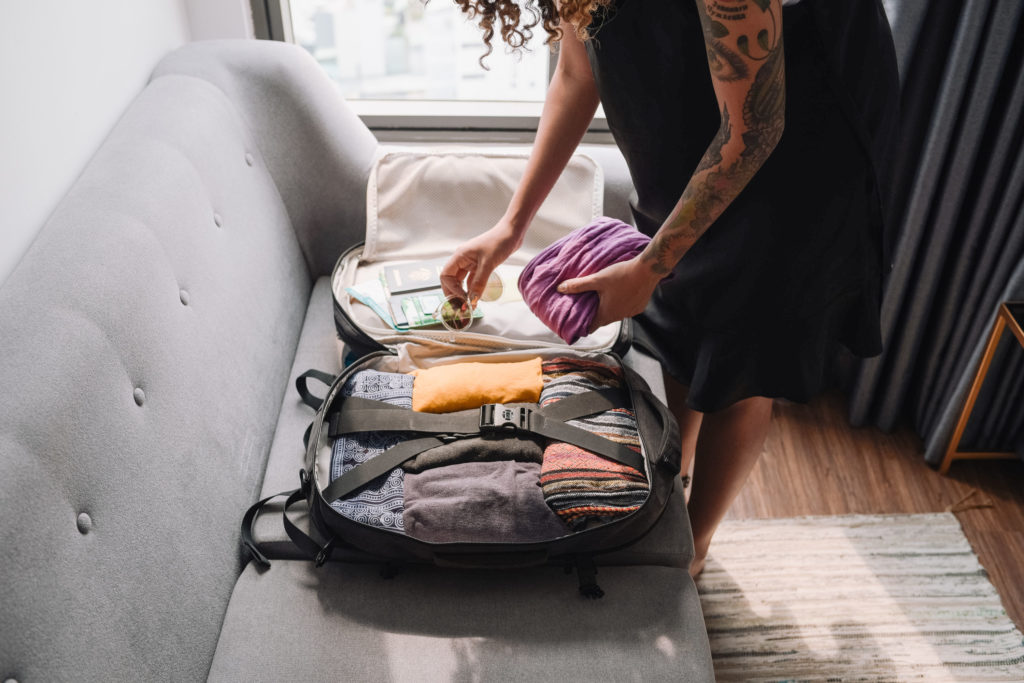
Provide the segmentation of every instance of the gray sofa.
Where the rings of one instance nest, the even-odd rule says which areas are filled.
[[[291,388],[295,376],[310,367],[338,371],[328,276],[338,253],[362,237],[366,177],[378,141],[347,108],[314,61],[298,48],[275,42],[196,42],[167,57],[88,165],[0,290],[0,502],[4,546],[0,566],[0,681],[279,680],[711,680],[708,642],[694,585],[685,571],[693,546],[679,493],[657,528],[635,547],[606,560],[598,577],[608,596],[599,601],[584,601],[561,571],[473,572],[413,568],[385,581],[376,566],[336,561],[318,570],[306,561],[281,559],[259,572],[239,549],[239,521],[245,509],[260,496],[294,487],[302,458],[301,434],[312,416]],[[260,518],[256,536],[268,554],[288,558],[290,549],[277,515]],[[629,180],[620,167],[611,173],[606,212],[623,214]],[[628,361],[660,387],[657,364],[632,351]]]

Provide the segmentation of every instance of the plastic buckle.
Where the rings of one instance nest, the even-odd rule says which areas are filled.
[[[332,554],[335,542],[333,536],[320,550],[314,558],[314,563],[317,568],[322,567],[330,558]]]
[[[515,432],[520,430],[529,431],[531,409],[521,406],[509,406],[502,404],[485,404],[480,407],[479,429],[481,434],[485,434],[509,431]]]

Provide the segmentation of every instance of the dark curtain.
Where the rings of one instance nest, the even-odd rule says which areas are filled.
[[[887,431],[907,419],[925,442],[927,461],[940,462],[978,363],[1000,301],[1024,298],[1024,156],[1022,149],[1024,106],[1023,0],[971,0],[953,2],[886,0],[901,70],[902,93],[900,135],[886,207],[887,229],[895,231],[893,268],[887,276],[882,306],[883,355],[856,363],[843,378],[850,397],[850,421],[855,425],[873,424]],[[1000,347],[965,433],[961,449],[1024,450],[1024,352],[1009,334]]]

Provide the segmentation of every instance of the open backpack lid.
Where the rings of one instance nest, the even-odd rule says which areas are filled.
[[[458,245],[493,226],[504,214],[526,168],[530,151],[498,148],[444,146],[425,148],[388,148],[379,152],[368,179],[366,238],[361,260],[366,262],[412,260],[449,256]],[[603,210],[604,177],[602,169],[591,157],[577,152],[571,158],[532,222],[521,249],[508,262],[522,266],[551,242],[599,217]]]
[[[525,171],[531,151],[494,147],[444,145],[424,147],[381,147],[371,169],[367,187],[367,223],[365,244],[339,258],[332,280],[336,312],[348,318],[356,328],[377,343],[403,355],[412,354],[428,365],[431,359],[484,352],[514,351],[520,349],[567,348],[584,352],[608,351],[621,342],[622,323],[610,324],[568,346],[530,311],[524,302],[480,303],[483,316],[466,331],[453,333],[438,326],[397,331],[387,325],[369,307],[353,299],[345,288],[374,279],[389,265],[448,258],[459,245],[489,229],[502,217]],[[504,289],[517,296],[517,272],[549,244],[603,215],[604,176],[600,165],[590,156],[578,152],[573,155],[536,214],[520,248],[498,270]]]

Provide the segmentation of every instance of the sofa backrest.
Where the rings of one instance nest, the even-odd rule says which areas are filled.
[[[168,57],[107,138],[0,291],[0,510],[3,550],[0,554],[0,680],[198,680],[206,677],[230,593],[243,561],[237,542],[240,516],[259,488],[314,275],[326,272],[342,248],[363,236],[365,181],[377,142],[347,108],[315,62],[297,47],[275,43],[243,41],[192,44]]]

